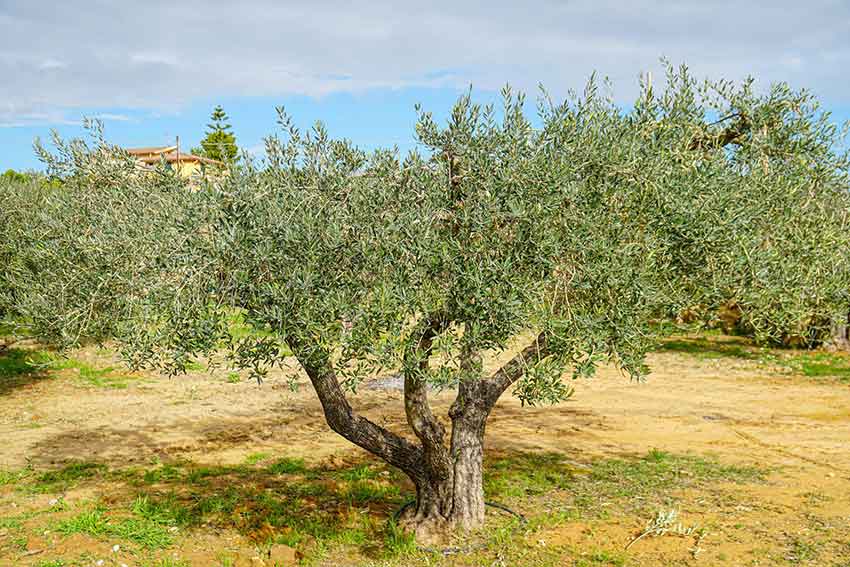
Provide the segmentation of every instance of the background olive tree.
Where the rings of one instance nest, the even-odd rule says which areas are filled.
[[[833,318],[848,307],[848,194],[846,157],[835,152],[838,133],[820,116],[810,96],[780,85],[760,96],[748,84],[698,83],[683,69],[671,69],[658,93],[647,82],[633,108],[623,111],[596,81],[558,105],[541,93],[534,122],[526,116],[524,97],[504,89],[502,107],[481,106],[462,96],[444,127],[421,109],[415,133],[422,149],[401,157],[395,149],[367,152],[329,136],[321,124],[301,133],[279,108],[281,133],[266,140],[266,162],[246,165],[194,192],[167,170],[141,176],[95,131],[94,145],[58,140],[55,153],[40,152],[51,173],[66,180],[60,192],[13,190],[5,198],[19,202],[9,252],[18,267],[9,278],[17,312],[40,336],[67,347],[85,339],[118,338],[130,365],[180,373],[197,356],[251,371],[258,378],[293,354],[312,383],[331,429],[407,474],[417,488],[416,503],[403,520],[423,539],[449,528],[475,528],[484,521],[483,442],[487,419],[502,394],[509,390],[526,404],[557,403],[573,393],[570,377],[590,376],[600,363],[613,363],[637,380],[648,372],[644,362],[660,314],[736,300],[760,341]],[[358,414],[346,396],[370,375],[401,370],[409,435],[391,431]],[[458,392],[447,416],[436,416],[429,405],[430,390],[453,387]],[[255,334],[231,333],[235,318],[253,327]]]

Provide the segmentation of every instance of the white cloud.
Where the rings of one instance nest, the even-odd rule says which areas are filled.
[[[41,62],[38,67],[41,70],[64,69],[68,67],[66,63],[52,58],[48,58]]]
[[[176,55],[168,53],[148,52],[144,52],[140,53],[135,53],[130,55],[130,62],[138,64],[147,64],[158,65],[175,66],[178,64]]]
[[[106,122],[111,121],[117,121],[124,122],[133,121],[134,119],[129,116],[123,114],[107,113],[100,113],[90,117],[92,118]]]
[[[612,78],[619,98],[633,97],[640,71],[657,70],[660,55],[689,65],[697,75],[740,79],[751,74],[765,82],[789,79],[795,87],[809,87],[831,102],[850,102],[850,86],[843,75],[850,64],[850,3],[843,0],[756,0],[750,1],[584,0],[523,2],[493,0],[411,3],[383,0],[366,2],[257,0],[236,5],[222,0],[149,0],[142,13],[132,2],[97,3],[75,0],[58,3],[33,0],[0,0],[0,75],[12,79],[0,82],[0,107],[26,108],[35,105],[53,112],[82,107],[136,108],[167,113],[196,98],[301,94],[320,97],[329,93],[412,87],[464,87],[471,83],[477,89],[497,89],[506,82],[531,91],[541,81],[556,95],[581,86],[593,70]],[[5,113],[5,122],[21,122],[14,114]]]

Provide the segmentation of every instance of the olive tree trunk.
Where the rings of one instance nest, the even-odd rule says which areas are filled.
[[[545,355],[545,344],[541,336],[492,376],[464,380],[459,384],[457,396],[449,412],[451,423],[451,437],[446,445],[446,427],[433,415],[428,401],[427,386],[421,373],[427,366],[432,340],[440,330],[438,326],[425,333],[415,349],[411,350],[405,364],[404,391],[405,410],[409,426],[419,441],[415,443],[355,413],[344,395],[326,353],[293,339],[287,342],[309,377],[323,408],[326,420],[330,428],[355,444],[403,471],[411,480],[416,488],[416,501],[400,519],[402,526],[413,533],[419,542],[434,542],[451,530],[471,530],[483,526],[485,514],[483,471],[483,444],[487,419],[502,393],[514,382],[522,376],[528,360]]]
[[[848,313],[847,318],[842,321],[840,320],[833,322],[831,332],[831,343],[834,348],[841,350],[850,350],[850,313]]]

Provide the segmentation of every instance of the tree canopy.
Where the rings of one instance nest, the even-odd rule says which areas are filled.
[[[258,377],[293,354],[311,381],[332,429],[405,472],[417,486],[417,502],[405,520],[422,536],[444,527],[475,527],[483,521],[482,444],[486,420],[501,395],[510,389],[526,404],[555,403],[573,394],[572,377],[590,376],[600,363],[613,363],[638,380],[648,372],[644,361],[660,317],[697,305],[711,307],[734,299],[760,341],[795,332],[807,337],[850,307],[850,201],[847,154],[839,152],[840,133],[810,95],[779,84],[759,95],[751,83],[698,82],[683,68],[669,68],[666,83],[659,91],[644,83],[636,104],[625,112],[596,80],[560,104],[541,92],[534,121],[525,114],[525,97],[505,87],[499,109],[461,96],[445,126],[420,108],[415,135],[423,149],[401,156],[394,150],[364,151],[345,140],[333,140],[321,123],[302,133],[279,108],[280,133],[266,139],[266,161],[251,163],[192,192],[178,176],[140,177],[110,158],[102,138],[90,151],[76,145],[72,158],[44,157],[66,180],[62,191],[4,186],[0,203],[13,269],[5,285],[14,291],[13,310],[45,338],[66,346],[84,339],[118,338],[131,365],[180,373],[199,355],[250,370]],[[357,414],[345,396],[369,376],[401,370],[410,436],[390,431]],[[458,393],[447,420],[435,417],[428,403],[429,388],[456,388]],[[237,318],[257,331],[246,336],[232,331]]]

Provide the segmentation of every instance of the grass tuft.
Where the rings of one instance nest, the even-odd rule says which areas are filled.
[[[308,471],[303,459],[287,458],[282,458],[277,461],[266,469],[269,472],[273,474],[289,474],[304,473]]]
[[[66,536],[77,533],[89,535],[96,537],[108,537],[119,538],[149,549],[158,549],[168,547],[172,542],[172,538],[167,529],[166,525],[139,515],[115,519],[107,517],[103,508],[97,508],[82,512],[55,525],[55,530]]]
[[[106,470],[106,466],[98,463],[78,461],[69,463],[60,469],[43,473],[37,477],[35,481],[30,487],[32,491],[41,493],[58,492],[63,492],[76,485],[79,481],[93,478],[101,474]]]

